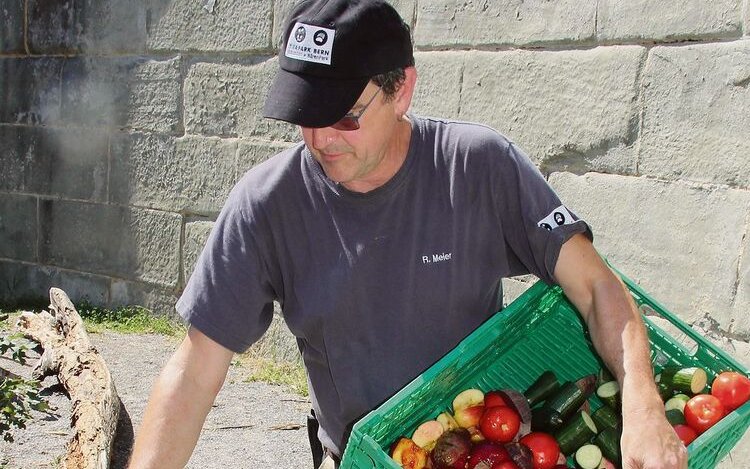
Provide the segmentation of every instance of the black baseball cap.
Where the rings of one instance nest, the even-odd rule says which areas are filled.
[[[413,51],[409,28],[390,4],[380,0],[307,0],[296,5],[287,21],[282,44],[279,51],[279,69],[267,96],[263,112],[264,117],[281,120],[306,127],[317,128],[330,126],[344,116],[354,105],[371,78],[377,75],[414,64]]]

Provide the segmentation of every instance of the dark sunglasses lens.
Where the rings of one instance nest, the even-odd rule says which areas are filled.
[[[359,129],[359,124],[357,118],[352,116],[346,116],[331,126],[337,130],[347,131],[351,131]]]

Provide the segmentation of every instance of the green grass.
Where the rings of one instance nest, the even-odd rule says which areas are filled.
[[[139,306],[128,306],[111,309],[95,306],[86,303],[82,303],[76,306],[88,333],[100,333],[107,330],[125,334],[135,334],[152,333],[170,336],[180,336],[186,333],[186,327],[177,320],[169,317],[152,314],[150,310]]]
[[[254,358],[243,355],[238,364],[250,368],[250,375],[244,380],[248,382],[263,382],[283,386],[289,389],[290,391],[305,397],[309,396],[305,371],[302,365],[274,361],[269,359],[261,358]]]

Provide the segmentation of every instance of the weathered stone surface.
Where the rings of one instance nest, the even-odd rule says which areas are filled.
[[[267,119],[262,116],[262,110],[267,91],[277,70],[277,62],[275,58],[252,65],[198,63],[191,66],[185,81],[185,123],[187,133],[222,136],[262,136],[268,139],[294,141],[300,137],[296,127],[283,122]]]
[[[492,126],[518,143],[545,170],[564,170],[579,173],[591,170],[628,174],[635,171],[635,152],[633,148],[638,123],[638,78],[646,53],[644,48],[636,46],[614,46],[582,51],[548,52],[515,51],[494,53],[488,52],[467,53],[460,107],[460,118],[467,120],[475,120]]]
[[[274,3],[273,28],[272,43],[274,48],[278,49],[279,45],[283,42],[284,27],[293,7],[299,1],[295,0],[276,0]],[[408,25],[413,25],[414,20],[415,6],[416,0],[391,0],[387,2],[392,5]]]
[[[125,2],[114,0],[28,0],[28,32],[29,48],[33,53],[42,54],[65,53],[69,54],[82,52],[89,53],[137,53],[145,51],[146,33],[146,8],[143,0],[132,0]]]
[[[44,309],[49,303],[49,288],[54,287],[63,289],[74,303],[85,300],[93,304],[106,304],[109,294],[110,279],[106,277],[88,274],[47,266],[0,261],[0,302],[11,305],[15,304],[32,303],[38,304]]]
[[[750,214],[749,218],[745,225],[744,245],[741,252],[741,261],[738,267],[736,293],[733,304],[733,311],[730,331],[743,337],[750,338],[750,297]]]
[[[62,119],[68,124],[91,126],[106,126],[175,134],[181,130],[180,93],[180,57],[163,60],[127,57],[123,58],[79,58],[66,61],[62,81]]]
[[[689,324],[708,314],[724,330],[729,328],[740,252],[746,230],[746,220],[750,207],[750,192],[724,188],[702,188],[679,182],[669,183],[644,178],[591,174],[578,177],[568,173],[553,173],[549,179],[566,205],[591,224],[598,250],[627,276],[640,283],[647,292]],[[747,315],[742,322],[750,321]]]
[[[159,0],[149,6],[149,15],[150,19],[147,44],[150,50],[211,51],[246,51],[269,50],[271,45],[272,13],[271,7],[273,3],[265,0],[229,1]]]
[[[184,244],[182,253],[183,277],[186,284],[195,267],[197,261],[207,241],[214,223],[210,221],[193,221],[185,224],[185,229]]]
[[[522,276],[502,279],[503,295],[503,306],[506,307],[514,301],[520,296],[539,279],[531,274],[526,276]]]
[[[109,306],[114,308],[124,306],[130,306],[134,305],[141,306],[150,310],[153,314],[177,317],[174,306],[179,296],[172,289],[139,282],[132,282],[120,280],[113,280],[111,286]]]
[[[295,145],[291,143],[269,142],[263,142],[244,140],[240,140],[238,154],[238,180],[250,169],[266,160],[285,149]]]
[[[254,356],[265,358],[277,362],[282,362],[302,365],[302,361],[297,342],[295,337],[288,328],[281,315],[278,303],[274,303],[275,309],[275,313],[269,328],[261,338],[251,346],[250,351]]]
[[[105,201],[107,186],[108,152],[108,136],[106,132],[76,129],[59,130],[20,126],[0,126],[0,172],[3,176],[0,180],[0,189],[97,201]]]
[[[0,194],[0,257],[29,261],[36,261],[37,257],[37,197],[6,194]]]
[[[467,2],[452,0],[439,0],[418,3],[417,20],[415,34],[416,46],[423,47],[496,45],[502,44],[525,45],[545,43],[578,42],[592,40],[595,34],[596,2],[581,2],[573,0],[564,0],[553,2],[506,0],[491,2]]]
[[[40,262],[61,267],[172,287],[177,286],[179,271],[181,217],[176,214],[108,205],[81,203],[59,200],[41,200],[40,205],[40,231],[42,240],[40,246]]]
[[[111,201],[122,204],[174,211],[186,211],[196,213],[211,213],[219,211],[236,179],[237,140],[189,136],[178,138],[138,133],[134,134],[118,134],[113,138],[112,151],[111,185],[110,195]]]
[[[48,124],[57,122],[60,117],[60,77],[63,59],[55,58],[0,58],[0,104],[0,122],[8,123]]]
[[[744,41],[677,47],[657,47],[651,50],[644,74],[644,110],[639,169],[642,174],[669,179],[683,179],[750,187],[750,139],[748,135],[750,122],[750,41]]]
[[[617,0],[603,0],[598,3],[597,16],[597,38],[606,41],[629,40],[679,40],[709,38],[739,37],[741,33],[741,3],[736,0],[720,0],[709,2],[698,0],[637,0],[625,2]]]
[[[743,37],[750,37],[750,2],[747,0],[745,0],[743,5],[744,15],[744,26],[743,30],[744,32]]]
[[[458,118],[461,93],[461,82],[463,74],[465,53],[459,52],[427,52],[415,54],[415,59],[418,78],[412,104],[412,110],[418,114],[438,117],[453,118]]]
[[[0,53],[11,54],[25,53],[24,38],[24,2],[20,0],[12,0],[0,2],[0,24],[4,25],[0,32]]]

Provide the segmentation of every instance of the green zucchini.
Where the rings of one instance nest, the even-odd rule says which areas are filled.
[[[616,379],[613,375],[609,370],[609,369],[604,366],[599,369],[597,376],[597,386],[609,381],[613,381]]]
[[[617,411],[620,407],[620,391],[619,384],[615,381],[610,381],[603,384],[598,387],[596,393],[600,400],[608,406]]]
[[[590,396],[594,392],[596,377],[592,375],[583,378],[575,382],[567,382],[562,385],[559,390],[547,399],[544,406],[558,412],[563,420],[573,415]]]
[[[662,370],[659,382],[669,386],[675,390],[692,394],[699,394],[705,389],[708,379],[707,373],[704,369],[697,367],[690,367],[688,368],[666,368]]]
[[[674,395],[674,389],[670,386],[664,383],[658,382],[657,385],[657,390],[663,402],[665,402],[669,399]]]
[[[671,425],[684,424],[686,423],[685,417],[682,411],[678,409],[671,409],[666,411],[666,417]]]
[[[597,445],[601,450],[605,458],[606,458],[612,462],[617,466],[621,466],[620,435],[618,431],[610,428],[606,428],[599,433],[594,439],[593,443]]]
[[[600,448],[593,444],[586,444],[577,450],[574,458],[577,465],[580,469],[598,469],[601,462],[603,454]]]
[[[690,398],[684,394],[677,394],[668,400],[665,404],[665,411],[673,410],[676,409],[683,413],[684,413],[684,409],[687,402]]]
[[[597,426],[586,411],[582,411],[577,414],[553,435],[559,444],[561,452],[567,455],[574,453],[579,448],[589,442],[598,433]]]
[[[617,430],[620,428],[620,420],[617,413],[610,407],[605,405],[596,410],[591,416],[596,426],[600,431],[606,428],[611,428]]]
[[[542,402],[560,388],[560,384],[554,372],[550,371],[544,371],[527,389],[524,394],[530,406],[532,407]]]
[[[532,410],[532,414],[531,427],[533,431],[542,431],[548,433],[553,433],[564,425],[565,421],[559,412],[546,406],[541,406]]]

